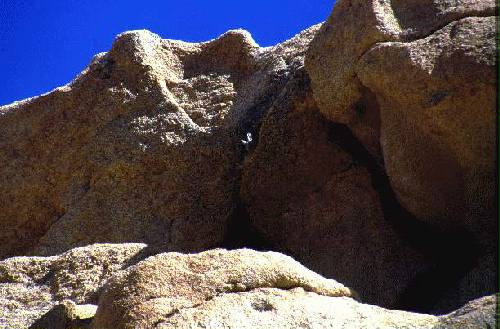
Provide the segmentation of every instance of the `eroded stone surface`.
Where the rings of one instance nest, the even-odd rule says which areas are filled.
[[[470,299],[496,291],[496,231],[494,158],[496,107],[497,2],[490,0],[369,0],[339,0],[327,23],[313,27],[276,47],[260,48],[244,30],[230,31],[214,40],[197,44],[162,39],[146,30],[119,34],[109,53],[99,54],[73,82],[46,95],[0,107],[0,220],[1,258],[16,255],[61,255],[49,257],[15,257],[0,262],[0,327],[27,328],[35,323],[66,323],[81,319],[74,311],[92,309],[81,324],[87,326],[95,308],[76,304],[100,303],[93,328],[180,327],[307,327],[358,328],[364,325],[385,328],[492,328],[496,319],[496,295],[478,300],[451,314],[440,317],[388,310],[356,302],[351,289],[315,274],[288,257],[274,253],[214,250],[195,255],[175,253],[159,254],[127,269],[147,256],[162,251],[200,251],[226,243],[229,222],[242,218],[273,248],[289,253],[309,267],[361,291],[363,300],[391,306],[427,262],[414,247],[440,237],[422,234],[418,243],[395,230],[399,224],[383,212],[381,188],[367,164],[335,139],[344,123],[387,174],[399,200],[425,228],[440,227],[443,238],[465,231],[462,251],[472,250],[445,263],[438,263],[452,247],[439,252],[436,272],[423,272],[410,293],[437,277],[458,285],[447,291],[433,285],[424,287],[426,292],[437,288],[438,308],[452,309]],[[132,242],[149,244],[99,245],[67,250],[97,242]],[[465,261],[443,275],[439,268],[463,257]]]
[[[28,328],[39,320],[57,304],[66,300],[70,305],[79,304],[96,303],[99,291],[103,284],[118,271],[131,265],[144,258],[143,253],[146,246],[142,244],[134,244],[112,245],[108,244],[77,248],[69,251],[61,255],[49,257],[15,257],[0,262],[0,328]]]
[[[29,329],[91,329],[91,323],[96,311],[97,307],[98,306],[89,304],[83,305],[78,305],[68,299],[55,305],[50,311],[46,313],[33,324],[31,325]]]
[[[498,294],[496,294],[471,301],[458,310],[440,318],[440,323],[435,329],[467,329],[484,328],[484,329],[497,327],[498,323]]]
[[[373,187],[372,178],[368,170],[357,158],[338,143],[342,129],[322,118],[313,99],[307,75],[302,68],[287,85],[263,120],[257,147],[245,161],[242,174],[241,187],[242,200],[246,207],[250,222],[273,248],[290,254],[310,268],[328,277],[335,278],[357,290],[364,301],[386,306],[393,306],[404,289],[426,265],[422,256],[400,237],[384,216],[378,193]]]
[[[357,136],[373,154],[380,156],[380,148],[378,144],[380,120],[377,105],[373,94],[363,86],[356,74],[355,68],[360,58],[376,43],[390,41],[409,41],[425,37],[451,22],[470,16],[495,16],[499,5],[494,0],[448,0],[444,1],[432,0],[368,0],[342,0],[336,2],[333,12],[312,42],[306,57],[306,66],[312,80],[315,98],[322,113],[331,120],[349,125]]]
[[[195,44],[165,40],[147,31],[133,31],[119,35],[108,53],[97,55],[87,69],[69,85],[42,96],[0,108],[0,162],[4,164],[0,170],[0,208],[0,220],[5,224],[0,236],[4,244],[0,257],[30,253],[42,255],[56,254],[74,247],[99,242],[143,242],[159,250],[203,250],[221,243],[234,208],[239,166],[246,150],[240,141],[249,133],[256,133],[262,115],[287,81],[289,73],[303,54],[317,27],[313,27],[295,38],[275,47],[260,49],[247,32],[239,30],[231,31],[210,42]]]
[[[398,328],[417,329],[431,328],[439,321],[433,316],[397,311],[391,311],[378,307],[359,303],[350,298],[342,297],[328,297],[305,291],[301,288],[297,288],[287,291],[267,288],[233,294],[225,294],[217,297],[195,308],[183,309],[158,324],[157,328],[208,328],[212,329],[228,327],[235,328],[269,328],[329,328],[340,329],[375,328],[394,329]]]
[[[353,292],[333,280],[327,280],[303,267],[288,257],[275,253],[246,250],[227,251],[223,250],[214,250],[197,254],[184,255],[176,253],[169,253],[153,256],[122,272],[108,283],[101,298],[93,324],[95,328],[219,328],[227,327],[242,328],[333,328],[338,329],[365,328],[411,328],[420,329],[469,328],[487,329],[495,321],[497,296],[493,296],[475,301],[455,312],[440,317],[386,309],[361,303],[352,298]]]
[[[313,95],[321,112],[330,120],[346,124],[361,143],[375,157],[386,172],[399,203],[419,222],[426,223],[428,229],[435,230],[436,237],[428,240],[437,242],[441,234],[443,244],[455,244],[460,251],[447,250],[437,257],[439,262],[447,263],[446,253],[458,253],[453,262],[459,265],[455,271],[447,273],[456,277],[454,287],[443,288],[444,298],[437,304],[454,308],[468,300],[497,291],[490,264],[498,247],[496,203],[495,198],[496,182],[495,151],[497,103],[497,73],[498,4],[493,1],[414,1],[410,0],[370,1],[345,0],[337,2],[332,14],[313,40],[307,53],[305,63],[312,82]],[[434,247],[425,245],[426,239],[424,234],[418,244],[431,257],[440,252],[433,252]]]
[[[382,43],[375,46],[361,58],[357,71],[362,82],[376,94],[381,107],[381,140],[386,170],[396,193],[404,206],[419,218],[435,224],[451,227],[462,226],[474,232],[480,241],[495,245],[496,237],[491,236],[495,230],[495,187],[496,89],[496,62],[497,18],[466,18],[450,24],[426,38],[408,43]]]
[[[220,295],[249,291],[260,288],[290,289],[299,287],[319,295],[332,296],[353,296],[354,292],[336,281],[326,279],[302,266],[289,257],[273,252],[257,252],[246,249],[232,251],[220,250],[207,251],[197,254],[185,255],[177,253],[167,253],[153,256],[118,274],[107,285],[99,300],[99,305],[94,322],[95,328],[142,328],[153,327],[183,309],[195,307]]]

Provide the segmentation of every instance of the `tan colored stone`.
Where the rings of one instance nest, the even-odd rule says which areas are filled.
[[[41,325],[47,321],[51,322],[54,316],[65,323],[67,319],[61,311],[60,307],[45,317],[43,316],[56,305],[63,301],[80,316],[88,307],[77,307],[73,302],[80,304],[96,303],[99,292],[104,283],[118,271],[131,265],[144,258],[145,244],[108,245],[110,244],[76,248],[61,255],[49,257],[15,257],[0,262],[0,328],[27,328],[36,323]]]
[[[380,121],[378,117],[378,108],[373,95],[360,82],[354,69],[361,56],[378,42],[393,41],[408,41],[423,37],[451,22],[469,16],[488,16],[495,15],[498,5],[496,1],[490,0],[381,0],[338,0],[332,13],[312,42],[306,56],[306,68],[311,77],[315,98],[322,113],[328,118],[336,122],[348,124],[370,152],[380,157],[380,148],[378,144]]]
[[[490,0],[444,0],[395,0],[373,1],[339,0],[336,4],[331,16],[312,41],[305,59],[305,66],[311,78],[314,97],[321,112],[330,120],[346,125],[386,171],[393,189],[401,205],[421,222],[426,224],[429,231],[434,230],[436,237],[428,240],[436,241],[442,236],[443,246],[448,241],[460,244],[462,255],[454,255],[453,261],[447,259],[446,253],[457,252],[452,248],[439,254],[429,242],[427,249],[428,257],[437,256],[438,267],[444,268],[447,262],[462,262],[455,273],[457,286],[454,292],[445,292],[439,304],[455,307],[466,300],[494,292],[491,288],[496,285],[487,266],[472,267],[486,255],[496,253],[497,246],[496,181],[495,174],[497,95],[497,71],[498,3]],[[426,249],[425,239],[420,239],[422,251]]]
[[[345,329],[373,328],[394,329],[487,329],[496,327],[498,315],[496,308],[498,296],[489,296],[472,302],[451,314],[439,317],[421,314],[384,309],[376,306],[361,304],[349,298],[341,297],[334,298],[307,292],[300,288],[287,291],[275,289],[259,289],[248,292],[221,295],[194,308],[183,309],[158,324],[158,328],[206,328],[211,329],[228,327],[241,329],[246,328],[322,328]]]
[[[250,250],[214,250],[196,254],[167,253],[150,257],[124,270],[119,270],[141,259],[137,252],[142,245],[96,245],[85,248],[78,248],[62,255],[45,258],[16,257],[0,263],[0,328],[84,329],[173,327],[180,328],[218,328],[226,326],[238,328],[294,328],[298,327],[348,329],[361,327],[442,329],[461,328],[485,329],[493,327],[497,317],[496,306],[498,296],[491,296],[474,301],[457,311],[440,317],[429,315],[387,310],[380,307],[360,303],[351,298],[357,295],[351,290],[333,280],[328,280],[308,270],[289,257],[274,252],[258,252]],[[52,265],[65,259],[69,268],[80,262],[85,268],[74,269],[73,278],[66,277],[68,282],[82,281],[82,286],[68,284],[65,290],[70,299],[59,299],[54,279],[60,276],[62,265]],[[90,298],[84,299],[90,281],[100,278],[95,284],[94,290],[102,291],[97,312],[95,305],[74,303],[78,299],[85,304]],[[111,276],[102,272],[103,267],[111,269]],[[127,248],[130,254],[120,259]],[[43,269],[43,259],[49,269]],[[103,289],[98,288],[107,282]]]
[[[51,255],[63,252],[73,247],[97,243],[143,242],[158,250],[201,250],[221,244],[229,220],[234,210],[239,166],[246,150],[240,141],[249,133],[256,133],[261,117],[284,84],[297,59],[302,57],[308,43],[316,31],[316,27],[279,46],[262,49],[258,47],[247,32],[240,30],[230,31],[214,40],[197,44],[162,39],[147,31],[132,31],[119,35],[108,53],[97,55],[87,69],[69,84],[45,95],[9,105],[0,108],[0,177],[0,221],[4,224],[0,237],[3,242],[0,257],[26,254]]]
[[[437,318],[433,316],[399,311],[388,310],[375,306],[359,303],[350,298],[323,296],[296,288],[288,291],[267,288],[244,292],[221,295],[196,307],[183,309],[159,323],[157,328],[205,328],[209,329],[224,328],[234,328],[243,329],[260,328],[264,329],[285,328],[289,329],[302,328],[320,328],[347,329],[370,328],[398,329],[402,328],[411,329],[428,329],[438,322]]]
[[[460,228],[474,232],[479,242],[496,249],[495,179],[497,91],[496,68],[497,17],[483,18],[475,17],[453,22],[426,38],[408,43],[391,42],[377,44],[361,58],[356,72],[365,86],[377,95],[381,108],[381,141],[386,169],[392,185],[401,203],[420,219],[433,224],[455,229]]]
[[[300,288],[324,296],[354,296],[352,291],[333,280],[328,280],[302,266],[289,257],[273,252],[257,252],[246,249],[232,251],[215,250],[189,255],[174,253],[160,254],[149,258],[115,276],[107,285],[99,301],[99,305],[94,322],[94,327],[102,329],[113,328],[147,328],[156,325],[185,308],[191,308],[222,295],[250,291],[260,288],[270,288],[285,289]]]
[[[29,285],[18,283],[4,283],[3,280],[0,284],[0,328],[7,328],[26,329],[42,315],[52,308],[53,302],[49,288],[45,286]]]
[[[55,305],[52,309],[39,319],[35,323],[31,325],[29,329],[90,329],[92,320],[96,312],[97,306],[88,304],[89,305],[78,305],[68,299]]]
[[[495,307],[497,297],[493,296],[476,301],[453,313],[441,317],[386,309],[358,302],[348,296],[353,294],[350,290],[332,280],[327,280],[303,267],[288,257],[275,253],[246,250],[227,251],[223,250],[214,250],[196,254],[184,255],[176,253],[169,253],[153,256],[116,275],[105,288],[92,326],[99,329],[144,328],[328,328],[340,329],[375,328],[394,329],[398,328],[421,329],[468,328],[487,329],[494,325],[496,312]]]
[[[424,258],[403,240],[384,217],[378,193],[372,186],[372,178],[366,166],[358,162],[357,155],[348,153],[338,142],[345,137],[341,128],[333,125],[321,116],[312,97],[307,76],[303,69],[298,71],[263,120],[257,147],[245,161],[241,181],[241,194],[250,222],[271,248],[288,253],[311,269],[328,277],[337,279],[358,291],[364,301],[384,306],[393,306],[406,287],[425,266]]]

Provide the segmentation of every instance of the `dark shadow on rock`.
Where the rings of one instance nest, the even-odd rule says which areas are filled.
[[[50,310],[29,327],[29,329],[91,329],[91,323],[93,318],[91,317],[83,319],[78,318],[71,308],[64,304],[57,304]]]
[[[420,221],[400,205],[390,184],[388,176],[376,160],[355,137],[347,126],[340,124],[332,124],[331,133],[332,140],[350,154],[361,164],[367,168],[372,176],[372,184],[375,190],[379,193],[385,218],[401,237],[405,241],[409,243],[426,257],[432,264],[427,270],[419,274],[400,297],[394,308],[423,313],[431,313],[436,312],[434,307],[438,301],[448,290],[458,287],[459,282],[476,264],[478,259],[481,255],[478,244],[470,233],[462,230],[446,231],[431,226]],[[447,311],[452,311],[462,305],[454,305]]]

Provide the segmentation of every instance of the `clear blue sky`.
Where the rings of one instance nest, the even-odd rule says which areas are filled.
[[[334,0],[253,0],[249,1],[237,0],[180,0],[134,1],[100,0],[91,1],[79,0],[0,0],[0,106],[49,91],[70,81],[87,65],[94,54],[109,50],[115,35],[126,30],[147,29],[165,38],[197,42],[212,39],[229,29],[244,28],[251,32],[255,40],[262,46],[273,45],[289,38],[302,30],[327,18],[334,4]]]

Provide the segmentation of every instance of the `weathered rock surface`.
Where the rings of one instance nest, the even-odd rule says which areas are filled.
[[[152,248],[164,250],[202,250],[221,243],[235,204],[237,174],[245,149],[241,142],[247,133],[256,133],[261,115],[286,81],[290,71],[305,50],[317,26],[284,44],[260,50],[246,31],[230,31],[214,41],[196,44],[165,40],[147,31],[129,32],[119,35],[108,53],[97,55],[87,69],[71,83],[48,94],[0,108],[0,209],[0,220],[4,225],[0,238],[4,242],[0,257],[30,253],[49,256],[75,247],[98,242],[145,242]]]
[[[498,294],[490,296],[487,296],[470,302],[458,310],[447,315],[441,317],[439,325],[434,329],[464,329],[487,328],[496,328],[498,324]]]
[[[219,249],[196,254],[164,253],[143,260],[144,245],[136,244],[96,245],[72,250],[59,256],[45,257],[17,257],[0,262],[0,328],[60,329],[79,328],[215,328],[227,327],[240,328],[295,328],[299,327],[316,328],[420,328],[424,329],[493,328],[497,317],[497,296],[486,297],[472,302],[457,311],[442,317],[391,310],[360,303],[352,297],[357,297],[354,291],[333,280],[329,280],[307,269],[287,256],[272,252],[258,252],[246,249],[230,251]],[[95,299],[99,297],[99,304],[96,311]]]
[[[73,301],[66,300],[55,305],[50,311],[45,314],[33,324],[28,329],[91,329],[91,323],[96,311],[97,307],[96,305],[76,305]]]
[[[243,249],[234,251],[216,250],[189,255],[174,253],[167,253],[153,256],[118,274],[107,284],[99,300],[99,305],[93,326],[101,329],[112,328],[148,328],[157,326],[184,309],[193,308],[220,295],[252,291],[261,288],[270,288],[285,289],[302,288],[320,295],[353,297],[354,292],[333,280],[328,280],[307,269],[289,257],[273,252],[262,253]]]
[[[222,295],[194,308],[184,309],[173,315],[166,321],[159,323],[158,328],[222,328],[226,327],[239,328],[312,328],[356,329],[360,328],[407,329],[482,329],[495,328],[497,316],[495,306],[498,300],[496,296],[487,297],[470,303],[459,310],[448,315],[439,317],[421,314],[390,310],[357,302],[351,298],[341,297],[332,298],[305,291],[299,287],[288,291],[273,289],[258,289],[254,291]]]
[[[118,274],[105,286],[93,324],[95,328],[227,328],[337,328],[341,329],[360,328],[487,328],[496,320],[496,296],[488,297],[474,302],[451,314],[440,317],[399,311],[387,310],[380,307],[362,304],[354,300],[350,290],[332,280],[328,280],[309,271],[288,257],[275,253],[246,250],[227,251],[223,250],[214,250],[198,254],[184,255],[176,253],[169,253],[153,256]]]
[[[241,193],[251,223],[273,248],[291,254],[308,267],[323,275],[337,279],[358,291],[364,301],[392,307],[405,287],[425,265],[423,257],[403,240],[385,219],[380,202],[378,192],[374,190],[370,173],[355,157],[337,143],[342,130],[322,118],[312,97],[307,75],[302,68],[287,85],[282,93],[275,101],[263,121],[257,147],[245,161],[242,174]]]
[[[454,301],[452,309],[468,300],[498,291],[490,263],[496,258],[498,246],[496,192],[496,158],[497,73],[498,4],[494,1],[414,1],[410,0],[370,1],[344,0],[337,2],[332,14],[313,40],[307,53],[305,63],[312,82],[313,95],[321,112],[330,120],[347,125],[370,153],[376,157],[385,170],[399,203],[419,221],[427,223],[428,227],[439,230],[443,241],[453,240],[462,255],[456,258],[455,263],[463,262],[463,267],[454,272],[458,284],[447,293],[450,298],[440,301],[441,305]],[[439,258],[447,262],[444,252]],[[457,253],[451,247],[447,253]]]
[[[497,2],[492,0],[384,0],[338,0],[332,13],[312,42],[306,57],[306,67],[311,77],[315,98],[322,113],[328,118],[336,122],[348,124],[356,135],[371,152],[381,158],[378,140],[380,132],[380,118],[377,102],[373,95],[358,78],[355,68],[359,60],[371,47],[380,42],[395,41],[405,42],[425,37],[449,23],[470,16],[496,16],[498,6]]]
[[[361,58],[356,71],[362,82],[377,95],[381,108],[381,141],[386,169],[392,185],[402,204],[420,219],[449,227],[461,226],[475,233],[478,239],[495,245],[495,186],[496,94],[497,90],[496,65],[497,17],[482,18],[476,17],[453,22],[424,39],[406,43],[391,42],[378,44],[372,48]]]
[[[438,321],[435,316],[397,311],[393,311],[374,306],[359,303],[349,298],[343,297],[328,297],[305,291],[299,287],[287,291],[279,289],[258,289],[253,291],[219,296],[195,308],[184,309],[158,324],[157,328],[229,328],[299,328],[329,328],[340,329],[375,328],[395,329],[403,328],[414,329],[432,328]]]
[[[498,18],[494,17],[467,17],[472,16],[494,16],[498,5],[495,1],[416,1],[357,1],[345,0],[337,3],[331,16],[312,42],[306,57],[306,67],[311,77],[315,98],[322,113],[334,121],[348,124],[356,134],[358,115],[377,115],[380,137],[384,163],[396,193],[404,206],[420,219],[442,224],[447,221],[452,225],[464,225],[473,230],[485,233],[492,232],[492,216],[494,212],[494,181],[496,94],[496,47]],[[364,100],[369,97],[376,108],[371,108]],[[368,149],[374,149],[370,143],[366,143]]]
[[[142,244],[134,244],[112,245],[108,244],[77,248],[58,256],[46,257],[15,257],[0,262],[0,328],[29,328],[46,313],[61,302],[83,304],[96,304],[100,289],[104,283],[119,270],[137,262],[146,256],[142,254],[146,246]],[[60,311],[52,316],[59,316]]]
[[[496,263],[498,256],[495,160],[498,16],[496,0],[339,0],[329,20],[275,47],[260,48],[246,31],[233,30],[209,42],[195,44],[162,39],[146,30],[120,34],[108,53],[99,54],[74,81],[45,95],[0,107],[0,259],[24,254],[37,257],[15,257],[0,261],[0,328],[216,328],[225,327],[248,328],[493,328],[497,318],[497,295],[475,300],[453,313],[440,316],[389,310],[379,306],[446,314],[473,299],[498,292]],[[219,249],[187,255],[220,246],[230,248],[252,247],[288,253],[305,266],[279,253]],[[376,305],[362,304],[353,297]]]

